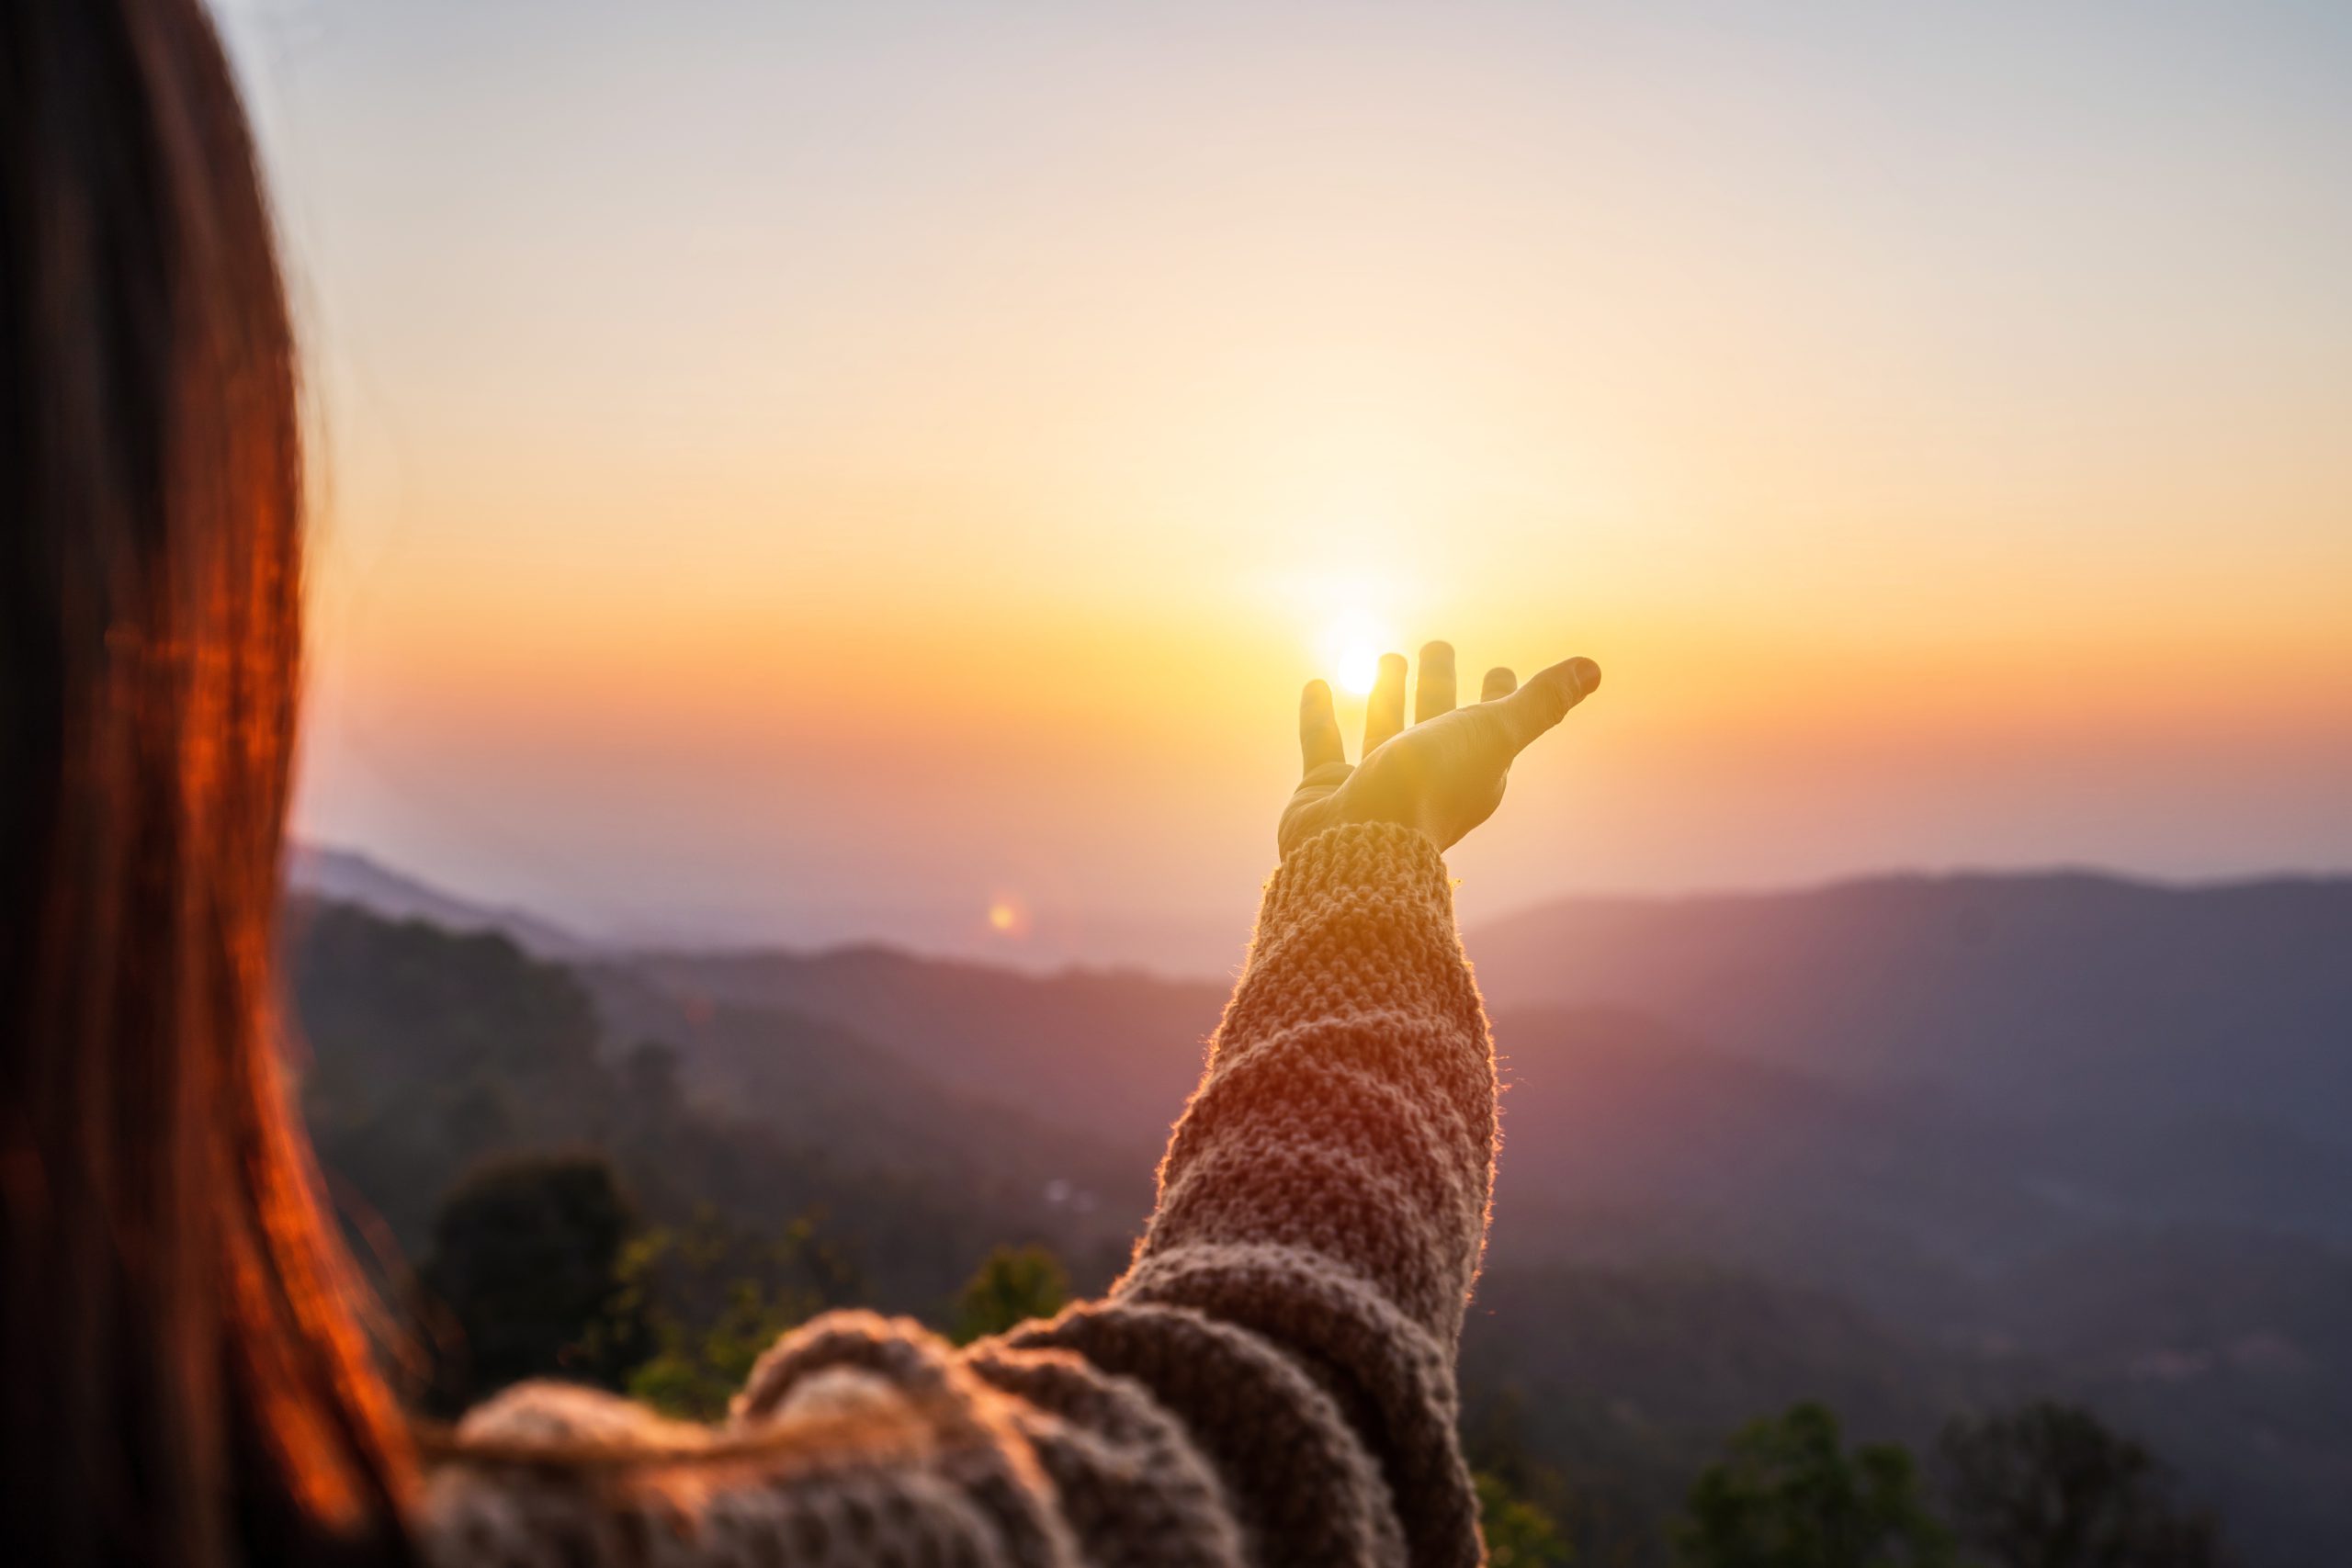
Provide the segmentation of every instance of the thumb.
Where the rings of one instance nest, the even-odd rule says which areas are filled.
[[[1590,659],[1573,658],[1543,670],[1499,704],[1510,745],[1514,754],[1563,720],[1566,713],[1600,684],[1600,670]]]

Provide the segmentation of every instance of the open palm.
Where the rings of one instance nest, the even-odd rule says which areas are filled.
[[[1478,704],[1457,707],[1453,649],[1442,640],[1423,646],[1411,726],[1405,724],[1407,662],[1400,654],[1385,655],[1368,703],[1361,763],[1349,764],[1329,686],[1320,680],[1308,682],[1301,696],[1300,725],[1304,774],[1279,823],[1278,842],[1283,854],[1327,828],[1348,823],[1391,822],[1418,829],[1447,849],[1492,815],[1501,801],[1511,761],[1600,684],[1600,668],[1589,659],[1571,659],[1547,668],[1521,687],[1510,669],[1497,668],[1487,672]]]

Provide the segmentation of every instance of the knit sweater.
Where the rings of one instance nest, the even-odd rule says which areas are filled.
[[[430,1478],[416,1529],[431,1563],[545,1565],[1474,1563],[1481,1557],[1474,1496],[1456,1438],[1455,1347],[1483,1243],[1496,1132],[1493,1056],[1484,1014],[1454,930],[1450,883],[1433,843],[1403,827],[1354,825],[1328,830],[1293,851],[1266,886],[1250,954],[1160,1167],[1157,1206],[1129,1269],[1103,1298],[958,1351],[910,1321],[836,1312],[787,1335],[759,1361],[723,1428],[673,1423],[610,1394],[543,1382],[514,1388],[469,1415]]]

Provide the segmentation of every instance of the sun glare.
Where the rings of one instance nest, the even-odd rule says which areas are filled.
[[[1331,621],[1321,641],[1320,654],[1335,688],[1348,694],[1360,697],[1369,693],[1376,680],[1382,651],[1394,644],[1385,629],[1363,610],[1351,608]]]

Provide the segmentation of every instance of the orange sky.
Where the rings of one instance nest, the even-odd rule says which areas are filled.
[[[1566,891],[1757,886],[1886,867],[2095,863],[2175,876],[2352,866],[2352,37],[2326,16],[2235,8],[1607,6],[860,8],[231,0],[222,8],[263,122],[312,362],[322,474],[305,833],[597,930],[792,938],[889,933],[930,945],[1221,964],[1235,953],[1292,767],[1295,688],[1363,638],[1453,637],[1468,665],[1597,657],[1607,689],[1519,773],[1502,819],[1456,857],[1473,914]],[[996,898],[1031,912],[1014,932],[989,930]]]

